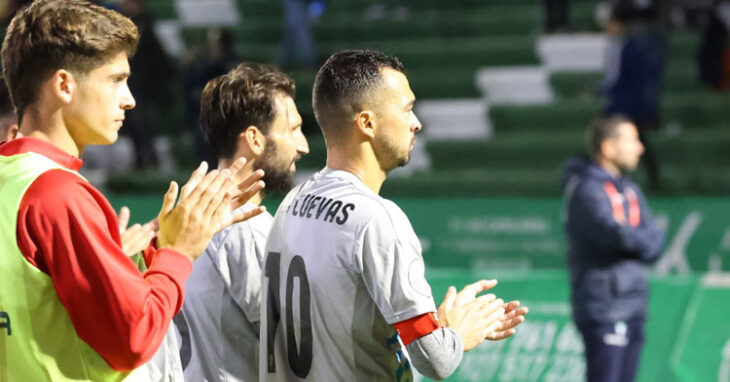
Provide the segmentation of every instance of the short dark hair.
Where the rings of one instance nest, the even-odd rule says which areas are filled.
[[[372,50],[345,50],[333,54],[318,71],[314,82],[312,99],[315,116],[317,121],[325,135],[348,117],[360,111],[363,106],[363,102],[373,88],[381,84],[382,78],[381,71],[384,67],[405,73],[404,66],[397,57],[387,55],[381,52]]]
[[[131,20],[116,12],[83,0],[36,0],[16,14],[9,25],[2,47],[2,65],[4,74],[17,114],[21,119],[27,107],[36,101],[41,84],[54,72],[59,69],[65,69],[82,76],[103,65],[119,53],[124,52],[130,57],[136,49],[139,38],[138,30]]]
[[[14,111],[12,103],[9,92],[4,79],[0,78],[0,118],[6,115],[13,113]]]
[[[272,122],[276,115],[275,100],[277,93],[282,93],[293,98],[296,90],[294,82],[291,78],[272,66],[248,63],[243,63],[226,74],[216,77],[207,83],[201,95],[200,126],[204,138],[214,151],[218,158],[231,158],[235,153],[238,135],[250,126],[256,126],[266,136]]]
[[[591,123],[586,131],[586,143],[588,151],[592,156],[600,153],[602,143],[608,139],[615,139],[617,136],[617,131],[619,126],[626,123],[634,124],[627,116],[620,114],[606,116],[597,118]]]

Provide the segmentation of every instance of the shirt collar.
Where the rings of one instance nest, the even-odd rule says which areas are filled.
[[[327,166],[317,174],[321,177],[335,177],[343,180],[349,182],[367,193],[380,196],[375,193],[355,174],[345,170],[341,170],[333,169]]]
[[[51,143],[37,138],[29,137],[22,137],[0,144],[0,155],[8,156],[22,154],[28,152],[33,152],[44,156],[52,160],[62,166],[73,171],[78,171],[83,164],[83,160],[67,153]]]

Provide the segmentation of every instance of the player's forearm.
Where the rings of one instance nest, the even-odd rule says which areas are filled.
[[[411,342],[407,347],[412,362],[415,367],[420,373],[429,378],[436,380],[441,380],[450,376],[456,369],[461,361],[463,354],[463,344],[461,339],[457,333],[451,329],[447,328],[441,328]]]

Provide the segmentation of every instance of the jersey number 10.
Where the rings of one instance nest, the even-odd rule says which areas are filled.
[[[288,268],[286,282],[285,319],[287,342],[287,352],[289,364],[292,372],[300,378],[306,378],[311,368],[312,362],[312,334],[310,304],[310,292],[306,269],[303,258],[297,255],[292,258]],[[267,257],[265,265],[265,275],[269,280],[266,298],[267,302],[266,318],[267,328],[266,338],[267,350],[267,365],[268,373],[276,373],[276,365],[274,352],[275,336],[281,316],[280,305],[280,281],[281,253],[270,252]],[[299,278],[300,343],[297,347],[294,328],[293,307],[294,278]]]

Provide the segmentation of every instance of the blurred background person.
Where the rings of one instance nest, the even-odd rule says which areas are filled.
[[[406,21],[410,16],[410,10],[403,0],[376,0],[365,10],[364,17],[366,21],[384,20],[389,18],[398,21]]]
[[[232,32],[228,29],[215,27],[207,29],[203,44],[194,49],[192,55],[184,65],[183,73],[183,80],[185,111],[188,128],[193,137],[195,152],[199,162],[204,160],[214,166],[217,162],[217,157],[205,141],[201,132],[199,119],[200,111],[201,94],[207,82],[216,77],[224,74],[236,67],[239,62],[238,56],[235,52],[235,40]]]
[[[708,19],[703,28],[701,45],[699,51],[699,76],[701,81],[711,89],[718,91],[724,91],[730,88],[730,1],[724,0],[717,0],[708,13]]]
[[[622,173],[635,169],[644,150],[639,138],[636,126],[626,117],[616,115],[594,121],[588,129],[586,136],[591,158],[572,158],[565,164],[564,175],[566,216],[565,231],[568,248],[567,259],[570,275],[572,315],[584,342],[588,382],[632,382],[637,372],[644,338],[644,325],[648,309],[649,286],[647,273],[649,265],[657,261],[662,252],[665,232],[657,226],[640,188]]]
[[[667,51],[666,0],[612,0],[611,5],[611,17],[606,26],[607,35],[612,39],[607,57],[607,67],[601,90],[606,95],[605,115],[624,114],[637,126],[640,139],[645,149],[644,162],[647,172],[650,190],[657,192],[660,188],[660,170],[659,161],[648,138],[649,132],[661,128],[660,99]]]
[[[278,65],[285,70],[293,70],[304,69],[315,70],[318,63],[317,60],[317,50],[311,29],[311,21],[309,9],[310,0],[281,0],[281,4],[284,12],[283,27],[283,39],[279,51]]]
[[[159,120],[155,116],[171,107],[173,97],[171,85],[176,79],[176,68],[172,61],[163,48],[154,31],[155,20],[153,14],[146,8],[146,0],[121,0],[118,5],[119,11],[131,19],[138,28],[140,35],[139,45],[134,56],[130,58],[130,67],[133,74],[129,79],[129,86],[137,101],[137,107],[129,112],[125,121],[125,129],[121,130],[121,134],[129,136],[133,142],[135,154],[135,169],[157,168],[159,162],[154,145],[154,138],[160,130],[159,126],[154,126],[154,121]]]
[[[543,5],[544,31],[547,33],[551,33],[565,31],[569,26],[569,14],[570,0],[542,0]]]

